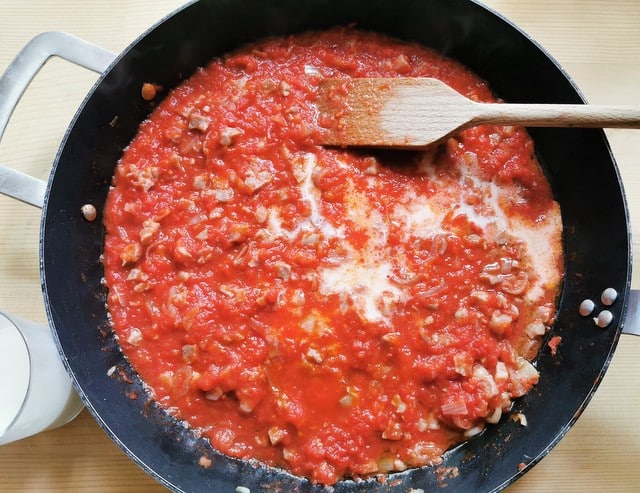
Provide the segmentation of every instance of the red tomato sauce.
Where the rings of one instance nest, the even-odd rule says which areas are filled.
[[[105,210],[106,241],[103,259],[112,324],[123,351],[162,407],[209,438],[214,448],[234,457],[257,459],[323,484],[436,463],[450,446],[480,432],[487,422],[496,423],[516,398],[531,390],[539,375],[527,359],[535,355],[554,316],[554,303],[562,274],[559,211],[535,157],[531,139],[521,127],[479,127],[465,131],[435,151],[422,154],[373,153],[315,146],[317,85],[323,77],[435,76],[476,101],[496,101],[486,84],[463,66],[426,48],[347,28],[263,41],[215,60],[168,94],[141,128],[118,164]],[[542,262],[530,238],[543,230],[548,233]]]

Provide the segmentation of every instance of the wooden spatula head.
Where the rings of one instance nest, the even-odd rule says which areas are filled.
[[[365,146],[411,148],[432,146],[467,123],[473,116],[472,102],[441,81],[431,78],[327,78],[320,83],[317,103],[319,114],[319,123],[323,130],[320,134],[319,143],[337,146]]]
[[[352,79],[326,79],[320,85],[318,95],[319,126],[323,129],[319,132],[317,142],[321,144],[340,146],[394,147],[399,148],[423,149],[434,145],[465,128],[482,124],[522,125],[526,126],[640,128],[640,108],[570,104],[523,104],[481,103],[470,100],[439,80],[431,78],[356,78]]]

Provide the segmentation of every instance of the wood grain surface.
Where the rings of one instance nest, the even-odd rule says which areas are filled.
[[[549,51],[572,77],[591,103],[640,105],[640,2],[633,0],[485,0],[486,4],[517,24]],[[623,336],[607,375],[586,411],[558,446],[542,462],[506,491],[510,493],[551,492],[640,492],[640,428],[636,423],[640,400],[640,338]],[[63,428],[0,447],[0,492],[149,492],[165,490],[127,458],[102,431],[85,410],[77,419]],[[31,37],[48,30],[64,30],[118,53],[146,29],[183,3],[177,0],[113,0],[106,2],[98,0],[0,0],[0,72]],[[0,145],[0,162],[45,180],[67,124],[97,76],[53,58],[41,71],[16,110]],[[0,195],[0,309],[46,324],[38,271],[39,210]],[[609,130],[608,135],[622,175],[628,198],[636,261],[640,250],[640,130]],[[637,272],[632,286],[640,288]]]

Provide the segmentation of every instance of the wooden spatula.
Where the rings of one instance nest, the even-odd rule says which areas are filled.
[[[329,78],[321,82],[317,99],[320,125],[327,130],[320,132],[318,143],[327,145],[414,148],[426,148],[443,140],[456,132],[469,127],[482,124],[565,127],[640,128],[640,108],[583,105],[478,103],[466,98],[441,81],[431,78]]]

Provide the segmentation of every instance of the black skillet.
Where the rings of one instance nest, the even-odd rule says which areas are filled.
[[[225,457],[212,450],[207,442],[169,417],[150,400],[142,384],[121,353],[108,326],[100,259],[104,233],[100,221],[86,222],[80,213],[81,205],[91,202],[101,211],[116,162],[152,106],[140,98],[141,84],[150,81],[171,89],[212,58],[256,38],[353,23],[405,39],[418,41],[462,62],[488,81],[498,96],[509,102],[538,103],[583,103],[571,80],[539,46],[503,18],[470,0],[210,0],[189,4],[153,27],[114,61],[82,104],[60,147],[45,196],[41,235],[41,275],[47,314],[62,356],[89,411],[110,436],[136,463],[168,488],[177,491],[233,492],[240,485],[252,491],[325,491],[300,478],[260,465]],[[338,483],[333,491],[408,491],[411,487],[431,491],[494,491],[506,487],[547,454],[577,419],[603,376],[618,340],[630,295],[630,240],[627,210],[618,172],[602,130],[531,129],[538,153],[562,208],[566,257],[566,278],[552,335],[562,336],[562,345],[554,358],[545,346],[536,361],[542,379],[532,393],[516,402],[514,411],[525,413],[529,424],[526,428],[506,418],[483,434],[448,452],[440,468],[427,467],[389,475],[384,485],[375,480]],[[578,306],[584,298],[592,298],[600,311],[599,294],[610,286],[620,294],[611,311],[615,320],[608,329],[597,328],[591,318],[578,315]],[[203,454],[213,461],[208,469],[198,464]]]

